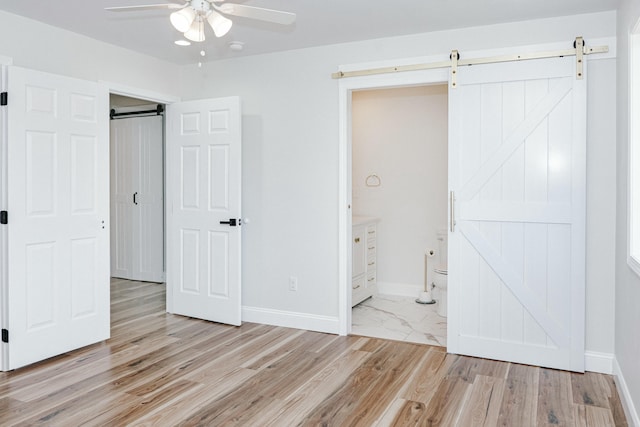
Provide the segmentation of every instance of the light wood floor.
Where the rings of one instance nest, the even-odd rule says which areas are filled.
[[[0,374],[0,425],[95,426],[137,425],[141,426],[202,425],[288,426],[299,425],[350,426],[394,425],[489,426],[569,425],[590,426],[626,425],[613,377],[594,373],[579,374],[446,354],[444,348],[352,336],[346,337],[254,324],[232,327],[167,314],[163,312],[165,295],[163,285],[115,280],[112,284],[112,337],[109,341],[78,350],[14,372]]]

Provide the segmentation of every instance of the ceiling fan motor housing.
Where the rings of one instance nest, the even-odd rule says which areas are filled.
[[[206,13],[211,10],[211,5],[209,1],[205,0],[191,0],[190,6],[195,10],[199,12]]]

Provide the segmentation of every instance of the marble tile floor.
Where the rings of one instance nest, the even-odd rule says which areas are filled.
[[[352,308],[352,334],[380,338],[441,346],[446,347],[446,337],[447,319],[437,314],[436,305],[424,305],[416,303],[414,297],[377,294]]]

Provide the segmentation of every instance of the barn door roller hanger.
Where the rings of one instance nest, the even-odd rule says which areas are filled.
[[[576,37],[573,43],[573,48],[562,50],[534,52],[530,53],[505,55],[480,58],[465,59],[461,59],[458,50],[452,50],[449,61],[443,61],[419,64],[404,65],[351,71],[339,71],[332,74],[332,78],[337,79],[352,77],[367,76],[408,71],[415,71],[451,67],[451,88],[455,88],[457,84],[456,80],[457,70],[460,66],[474,65],[539,59],[557,57],[576,56],[576,79],[583,79],[584,55],[603,53],[609,52],[609,46],[586,46],[583,37]]]

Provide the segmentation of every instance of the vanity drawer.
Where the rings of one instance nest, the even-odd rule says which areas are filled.
[[[371,272],[369,272],[366,277],[366,287],[369,288],[375,285],[376,285],[377,279],[375,270]]]
[[[370,225],[369,224],[366,228],[366,233],[367,241],[375,240],[376,236],[376,225],[374,224]]]
[[[366,270],[367,272],[374,271],[375,271],[376,267],[376,260],[375,251],[372,255],[367,257]]]
[[[366,285],[366,277],[363,275],[361,275],[357,277],[352,279],[352,288],[354,291],[358,289],[364,289]]]

